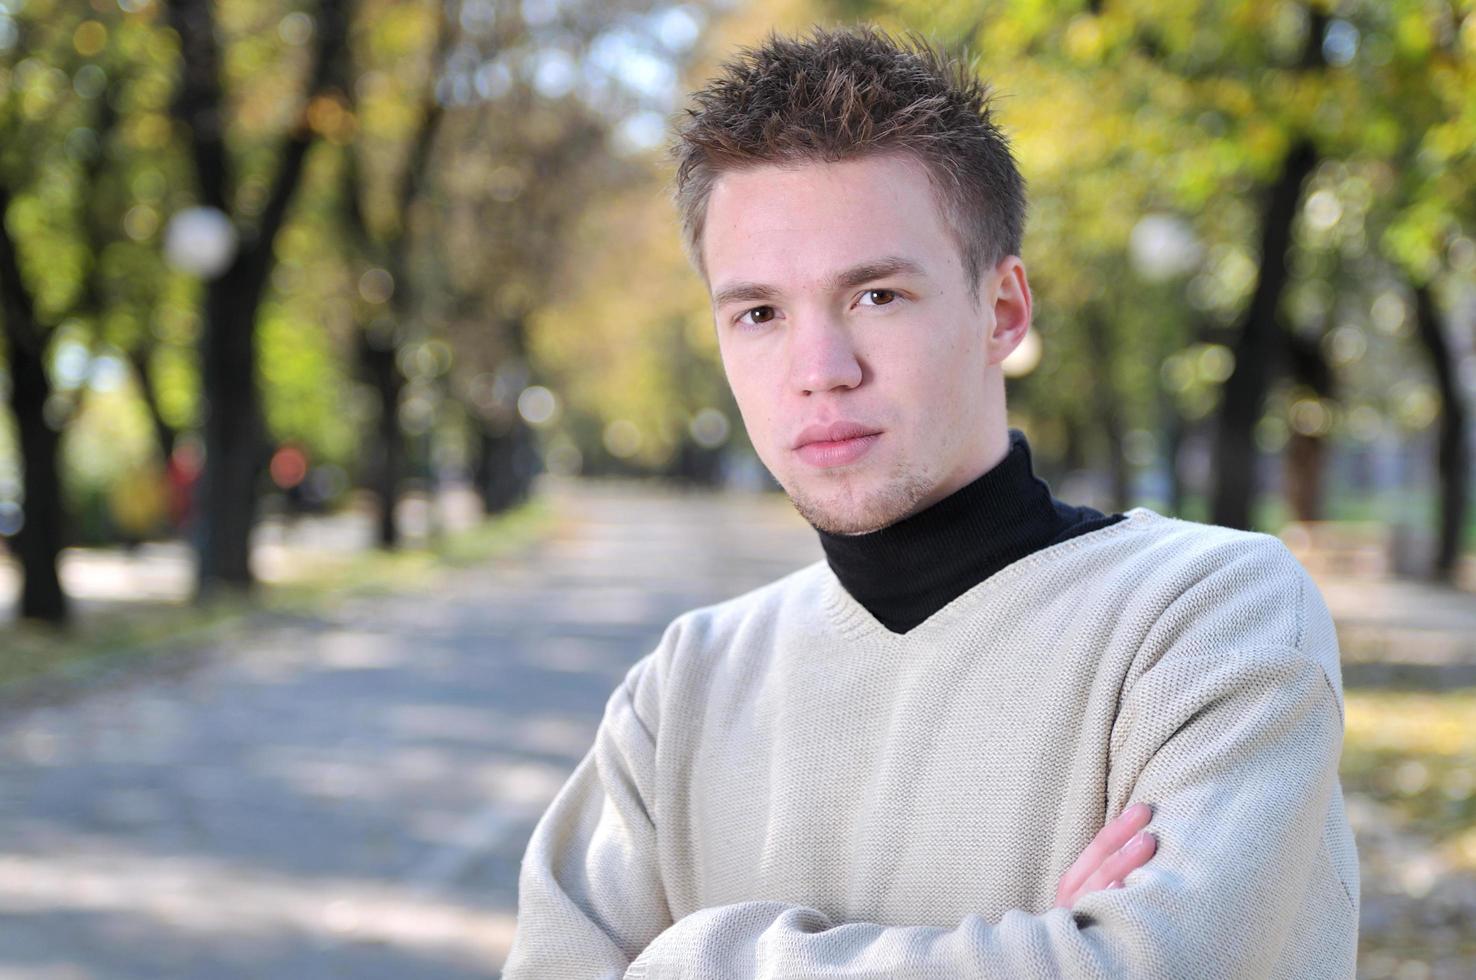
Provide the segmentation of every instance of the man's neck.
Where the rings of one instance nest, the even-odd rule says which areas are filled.
[[[892,632],[905,633],[952,600],[1007,565],[1060,540],[1116,522],[1122,515],[1105,516],[1092,508],[1073,507],[1054,499],[1047,484],[1034,474],[1028,444],[1021,432],[1011,430],[999,459],[980,476],[900,520],[879,530],[850,535],[818,531],[829,565],[848,592]]]

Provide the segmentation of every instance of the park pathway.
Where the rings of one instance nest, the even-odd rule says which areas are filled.
[[[733,596],[821,557],[815,537],[780,495],[691,495],[628,484],[554,483],[548,485],[561,521],[553,537],[523,554],[442,575],[433,588],[387,596],[348,598],[314,617],[261,616],[200,649],[167,654],[128,675],[44,703],[0,708],[0,980],[259,980],[487,978],[496,974],[512,934],[518,861],[535,820],[590,743],[604,703],[630,664],[650,650],[670,620],[687,609]],[[1476,606],[1463,596],[1327,583],[1329,603],[1378,649],[1411,614],[1410,602],[1432,603],[1413,618],[1428,629],[1408,670],[1469,673],[1476,652],[1456,642],[1476,635]],[[1385,885],[1389,868],[1427,858],[1371,801],[1349,800],[1365,863],[1366,924],[1391,923],[1409,911],[1410,901]]]
[[[0,715],[0,977],[4,980],[232,980],[488,978],[495,975],[512,933],[517,864],[533,823],[591,741],[604,702],[629,666],[651,649],[670,620],[685,610],[743,592],[820,557],[818,543],[782,497],[684,495],[635,487],[561,484],[551,490],[564,523],[555,537],[524,555],[445,575],[433,591],[345,601],[312,619],[261,618],[208,649],[172,654],[122,683]]]

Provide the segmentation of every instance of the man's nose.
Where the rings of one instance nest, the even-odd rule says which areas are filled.
[[[796,324],[789,334],[790,375],[793,385],[806,394],[828,391],[838,388],[854,388],[862,382],[863,370],[848,328],[834,316],[811,316]]]

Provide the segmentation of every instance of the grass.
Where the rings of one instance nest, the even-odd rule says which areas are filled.
[[[1387,525],[1399,517],[1417,531],[1433,533],[1436,527],[1435,499],[1432,492],[1395,491],[1355,494],[1331,488],[1324,503],[1326,520]],[[1258,495],[1251,517],[1253,529],[1275,534],[1291,520],[1291,513],[1283,497],[1270,491]],[[1187,493],[1179,517],[1200,522],[1210,522],[1210,500],[1203,494]],[[1468,508],[1463,531],[1463,551],[1476,553],[1476,502]],[[1144,504],[1167,515],[1167,504],[1160,500],[1147,500]]]
[[[1435,692],[1360,690],[1345,693],[1346,723],[1341,772],[1344,790],[1363,793],[1390,807],[1406,830],[1432,842],[1442,856],[1454,866],[1476,872],[1476,726],[1476,686]]]
[[[373,552],[305,558],[288,578],[259,584],[253,595],[225,595],[203,603],[147,603],[79,617],[64,630],[21,622],[6,628],[0,655],[0,699],[21,698],[38,687],[73,683],[104,674],[125,672],[140,661],[217,640],[247,627],[258,615],[311,616],[348,597],[429,590],[446,573],[518,552],[552,535],[557,523],[552,509],[542,498],[536,498],[464,531],[446,534],[422,547],[408,547],[395,552]]]
[[[287,612],[316,608],[322,601],[340,596],[405,592],[430,589],[444,572],[466,567],[519,551],[547,537],[554,529],[555,517],[549,505],[541,498],[535,498],[512,510],[458,533],[442,535],[424,547],[407,547],[394,552],[318,555],[296,568],[290,579],[267,583],[260,605],[268,609]]]

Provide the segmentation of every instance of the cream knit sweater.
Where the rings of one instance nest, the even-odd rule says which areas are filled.
[[[1041,550],[987,578],[905,635],[890,633],[845,591],[823,560],[738,598],[680,615],[610,697],[594,744],[536,827],[521,868],[518,928],[504,975],[507,980],[741,980],[745,978],[1352,978],[1360,891],[1357,858],[1337,776],[1343,730],[1340,655],[1327,608],[1303,569],[1274,537],[1167,518],[1139,507],[1120,523]],[[1106,822],[1137,801],[1152,803],[1157,853],[1118,890],[1091,892],[1070,909],[1052,909],[1059,877]]]

